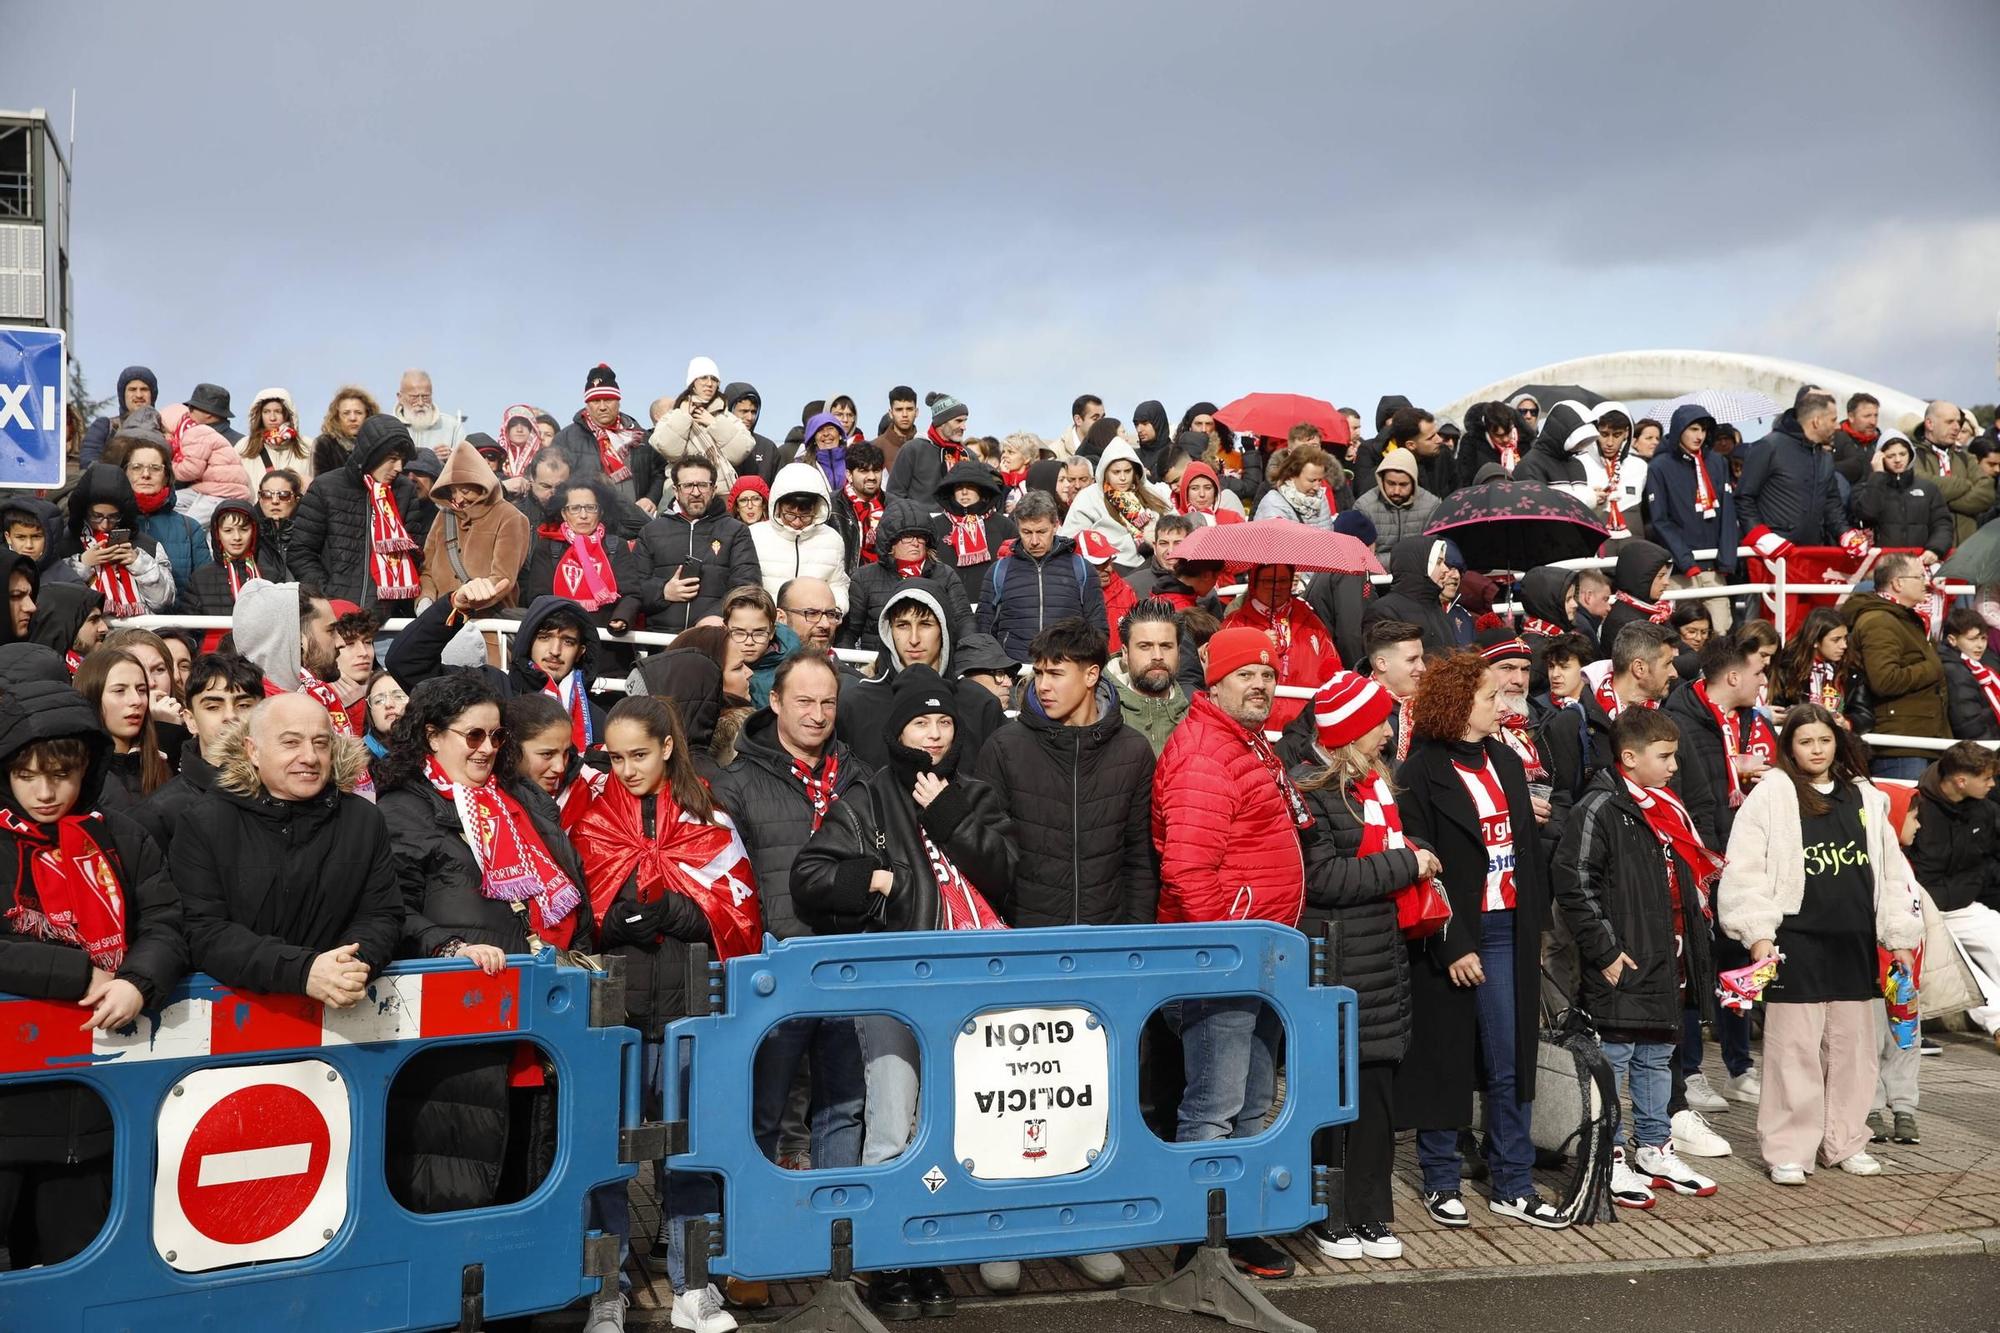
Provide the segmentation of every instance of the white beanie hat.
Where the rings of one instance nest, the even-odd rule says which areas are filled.
[[[719,384],[721,377],[716,363],[712,358],[705,356],[696,356],[689,362],[687,372],[684,378],[684,386],[691,385],[698,379],[704,376],[711,376],[717,379]]]

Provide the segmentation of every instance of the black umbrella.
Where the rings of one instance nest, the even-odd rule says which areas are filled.
[[[1593,407],[1609,400],[1604,396],[1579,385],[1567,384],[1527,384],[1516,388],[1500,400],[1513,405],[1523,394],[1533,396],[1539,406],[1542,417],[1546,416],[1556,403],[1566,400],[1574,400],[1586,407]]]
[[[1448,537],[1459,547],[1469,568],[1482,571],[1507,570],[1522,572],[1554,561],[1595,556],[1609,534],[1589,508],[1562,492],[1540,482],[1495,481],[1456,490],[1439,503],[1425,531],[1427,535]]]
[[[1941,572],[1946,578],[1976,585],[2000,582],[2000,523],[1990,523],[1981,527],[1963,542],[1942,565]]]

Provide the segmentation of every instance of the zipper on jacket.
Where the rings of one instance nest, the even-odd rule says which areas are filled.
[[[1077,733],[1073,747],[1071,808],[1072,820],[1072,839],[1073,900],[1072,925],[1081,925],[1080,904],[1081,871],[1080,866],[1080,761],[1082,738],[1081,729],[1075,729]]]

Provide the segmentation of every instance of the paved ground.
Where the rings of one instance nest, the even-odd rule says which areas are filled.
[[[1298,1294],[1317,1286],[1377,1285],[1397,1292],[1374,1327],[1394,1327],[1392,1307],[1420,1313],[1427,1299],[1411,1289],[1428,1278],[1567,1269],[1621,1281],[1657,1270],[1713,1265],[1720,1272],[1746,1262],[1899,1252],[1976,1249],[1986,1242],[2000,1255],[2000,1060],[1989,1041],[1946,1035],[1944,1056],[1922,1062],[1921,1146],[1877,1145],[1885,1174],[1865,1179],[1821,1169],[1804,1188],[1780,1188],[1764,1178],[1756,1156],[1755,1108],[1739,1107],[1710,1120],[1736,1147],[1736,1155],[1701,1165],[1722,1187],[1711,1199],[1664,1196],[1649,1214],[1621,1210],[1617,1223],[1550,1232],[1492,1219],[1468,1184],[1475,1225],[1455,1232],[1432,1225],[1419,1208],[1413,1143],[1400,1146],[1394,1196],[1407,1255],[1394,1263],[1325,1261],[1301,1241],[1287,1242],[1300,1264],[1297,1278],[1265,1287],[1286,1305],[1318,1299]],[[1022,1292],[1074,1307],[1087,1294],[1091,1333],[1181,1319],[1106,1300],[1059,1263],[1027,1264]],[[1977,1319],[1936,1321],[1877,1310],[1867,1328],[2000,1329],[2000,1270],[1987,1270],[1978,1287],[1987,1301]],[[631,1324],[664,1323],[669,1291],[640,1274]],[[951,1275],[966,1304],[961,1314],[982,1317],[1003,1307],[985,1304],[973,1269]],[[1165,1275],[1166,1251],[1128,1252],[1129,1281],[1150,1281]],[[806,1283],[774,1283],[772,1311],[738,1315],[746,1321],[773,1317],[809,1294]],[[634,1233],[657,1223],[657,1202],[635,1185]],[[1797,1326],[1827,1330],[1864,1325],[1821,1321]],[[1648,1320],[1648,1333],[1693,1325]],[[1744,1324],[1763,1333],[1789,1326],[1755,1320]],[[1814,1307],[1845,1313],[1850,1305],[1814,1301]],[[1791,1283],[1791,1278],[1744,1278],[1727,1281]],[[571,1326],[575,1320],[544,1319],[547,1328]],[[1515,1327],[1572,1327],[1540,1320]],[[1710,1068],[1711,1081],[1721,1086],[1720,1068]],[[1591,1323],[1592,1330],[1628,1325]]]

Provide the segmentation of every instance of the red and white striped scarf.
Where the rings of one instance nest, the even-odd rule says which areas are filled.
[[[380,600],[395,601],[415,597],[419,589],[416,565],[411,553],[416,548],[407,531],[390,485],[367,475],[364,480],[370,498],[371,575]]]
[[[951,528],[950,540],[957,564],[961,567],[974,566],[989,562],[992,558],[983,515],[948,514]]]
[[[481,895],[501,902],[526,902],[535,934],[559,948],[567,947],[576,926],[575,909],[582,903],[582,892],[553,859],[527,815],[493,776],[477,786],[454,783],[434,756],[426,760],[425,773],[433,788],[454,807],[481,872]]]
[[[240,594],[242,583],[263,577],[253,556],[247,556],[242,559],[233,559],[224,555],[221,560],[228,582],[232,603]]]
[[[557,561],[556,584],[560,595],[575,601],[587,611],[596,611],[615,602],[619,595],[615,574],[607,558],[604,543],[605,530],[601,525],[588,534],[578,534],[566,521],[558,527],[559,538],[567,544],[567,548]]]
[[[582,670],[572,670],[560,684],[549,679],[543,691],[554,697],[570,717],[572,730],[572,742],[579,752],[587,750],[594,740],[584,676]]]
[[[1647,602],[1621,590],[1615,593],[1615,600],[1643,614],[1652,623],[1665,624],[1670,621],[1672,614],[1672,604],[1667,601]]]
[[[1541,760],[1526,716],[1518,713],[1507,713],[1500,718],[1501,726],[1499,738],[1521,758],[1527,775],[1530,779],[1547,777],[1547,771]]]
[[[1719,508],[1715,490],[1706,468],[1706,454],[1701,451],[1691,455],[1696,479],[1695,496],[1695,506],[1699,516],[1705,519],[1714,518]]]
[[[1678,855],[1694,873],[1703,916],[1712,916],[1710,901],[1713,888],[1726,864],[1725,858],[1702,842],[1683,803],[1669,788],[1643,788],[1620,770],[1620,777],[1628,794],[1641,811],[1665,851]]]
[[[1618,538],[1631,535],[1618,500],[1620,469],[1617,463],[1607,466],[1608,484],[1606,499],[1606,526],[1609,538]]]
[[[858,495],[851,481],[843,488],[848,503],[853,511],[859,527],[859,555],[862,563],[876,563],[878,556],[875,547],[875,533],[885,507],[881,492],[865,497]]]
[[[837,755],[827,754],[823,759],[819,773],[815,775],[814,767],[801,758],[792,757],[792,772],[804,786],[812,811],[812,830],[817,832],[834,799],[839,768]]]
[[[620,425],[608,428],[600,426],[586,414],[585,422],[595,438],[599,450],[601,465],[607,480],[614,483],[630,479],[629,451],[639,436],[639,431],[625,429]]]
[[[1626,706],[1619,700],[1614,685],[1613,675],[1607,672],[1594,688],[1593,692],[1597,701],[1609,720],[1615,721]],[[1640,706],[1651,708],[1658,708],[1657,701],[1641,701]]]
[[[1962,659],[1996,718],[2000,720],[2000,675],[1978,658],[1961,654]]]
[[[1709,699],[1706,680],[1697,680],[1692,687],[1694,695],[1716,724],[1720,734],[1725,754],[1725,763],[1729,784],[1729,803],[1732,808],[1740,806],[1745,798],[1736,762],[1743,752],[1736,719],[1732,713],[1726,713]]]
[[[984,898],[949,857],[920,829],[920,833],[938,889],[942,920],[939,928],[952,931],[971,930],[1008,929]]]
[[[91,576],[90,586],[103,597],[103,613],[110,617],[128,617],[143,614],[145,610],[129,567],[123,564],[105,563],[96,567]],[[90,531],[86,537],[91,547],[102,547],[110,545],[108,533]]]
[[[508,408],[503,416],[503,427],[500,439],[506,454],[507,476],[526,477],[528,468],[542,447],[541,437],[536,428],[536,410],[527,404],[516,404]],[[517,420],[525,421],[528,427],[527,443],[517,447],[511,442],[511,424]]]
[[[1367,776],[1354,784],[1354,793],[1361,803],[1362,834],[1357,856],[1364,857],[1407,847],[1399,811],[1391,792],[1379,773],[1371,770]]]
[[[1511,910],[1517,906],[1516,861],[1512,812],[1507,808],[1505,794],[1490,758],[1476,768],[1470,768],[1454,759],[1452,765],[1473,804],[1487,856],[1487,866],[1482,897],[1482,911]]]
[[[1553,639],[1566,632],[1562,627],[1550,621],[1532,616],[1527,616],[1520,632],[1524,635],[1533,635]]]

